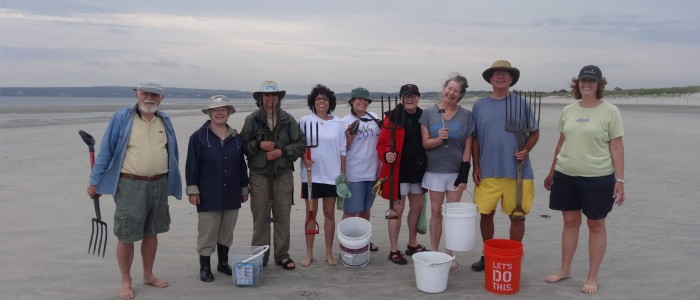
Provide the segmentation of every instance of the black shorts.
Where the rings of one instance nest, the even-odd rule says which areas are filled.
[[[334,185],[318,183],[312,183],[312,199],[318,199],[328,197],[337,197],[336,186]],[[308,195],[307,183],[302,182],[301,197],[303,199],[307,199]]]
[[[589,177],[569,176],[556,171],[553,177],[553,181],[550,196],[549,208],[554,210],[567,211],[581,210],[587,218],[595,220],[604,219],[612,209],[615,200],[613,197],[614,188],[616,180],[614,174],[597,177]]]

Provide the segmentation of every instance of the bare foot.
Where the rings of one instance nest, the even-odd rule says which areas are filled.
[[[135,296],[131,285],[131,281],[122,281],[121,287],[120,290],[120,299],[126,300],[130,299],[134,299]]]
[[[581,289],[582,294],[583,293],[592,294],[597,293],[598,289],[597,286],[597,282],[593,281],[587,281],[583,286]]]
[[[328,265],[332,266],[336,266],[338,263],[332,255],[333,254],[326,256],[326,261]]]
[[[158,278],[153,275],[152,275],[148,277],[144,277],[144,284],[149,285],[160,288],[165,288],[169,286],[169,283],[166,281],[162,280]]]
[[[450,270],[454,270],[458,268],[459,266],[459,264],[455,261],[453,259],[452,263],[451,261]]]
[[[572,277],[568,274],[565,274],[561,272],[560,272],[556,274],[552,274],[545,277],[545,281],[549,283],[555,283],[560,281],[563,280],[571,278]]]
[[[308,255],[307,253],[307,256],[302,260],[301,265],[304,267],[308,267],[313,261],[313,255]]]

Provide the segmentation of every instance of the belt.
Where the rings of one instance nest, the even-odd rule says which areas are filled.
[[[123,178],[134,180],[149,181],[153,181],[157,180],[166,175],[166,173],[157,175],[149,176],[143,176],[135,175],[124,173],[120,173],[120,177]]]

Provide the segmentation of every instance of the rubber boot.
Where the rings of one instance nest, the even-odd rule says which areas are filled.
[[[233,275],[232,274],[232,270],[230,266],[228,264],[228,259],[229,247],[225,246],[221,244],[217,244],[217,250],[218,260],[217,271],[221,272],[229,276]]]
[[[211,271],[210,258],[210,256],[205,256],[199,255],[200,261],[200,280],[204,282],[210,282],[214,280],[214,277]]]

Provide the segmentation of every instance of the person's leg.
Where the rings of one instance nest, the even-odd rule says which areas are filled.
[[[334,266],[338,264],[337,260],[333,257],[332,250],[335,232],[335,211],[336,207],[335,202],[336,201],[335,197],[324,197],[323,200],[324,230],[326,257],[326,261],[329,265]]]
[[[351,217],[358,217],[362,209],[364,200],[363,199],[363,182],[348,182],[347,186],[351,194],[351,198],[344,199],[343,212],[341,220]]]
[[[448,190],[446,192],[446,202],[448,203],[459,202],[464,191]],[[452,270],[457,269],[459,265],[456,260],[453,260],[450,269]],[[446,253],[451,256],[453,255],[453,251],[449,249],[446,249]],[[452,181],[454,180],[449,180]]]
[[[168,282],[158,278],[153,274],[153,268],[157,250],[158,242],[157,235],[145,235],[141,243],[141,251],[143,263],[143,276],[145,284],[150,285],[161,288],[164,288],[169,286]]]
[[[279,264],[283,260],[287,261],[283,266],[285,269],[290,270],[295,268],[295,264],[291,259],[289,252],[290,246],[291,214],[291,210],[294,199],[294,187],[293,172],[289,171],[277,176],[274,182],[273,188],[274,200],[274,210],[277,220],[274,224],[274,262]]]
[[[309,266],[313,261],[313,248],[314,244],[315,234],[305,234],[306,248],[306,257],[302,260],[301,265],[305,267]],[[317,214],[318,206],[318,199],[311,199],[311,201],[305,201],[306,211],[308,212],[310,204],[312,206],[314,211],[311,217],[307,212],[306,216],[305,225],[311,219],[315,219]]]
[[[445,192],[441,192],[435,191],[430,190],[429,192],[431,207],[431,215],[429,228],[430,234],[431,247],[431,251],[438,251],[442,230],[442,205],[444,201],[445,197]]]
[[[421,212],[423,208],[424,204],[424,193],[409,193],[407,197],[409,204],[409,211],[407,215],[408,237],[407,245],[414,247],[416,247],[419,245],[417,241],[417,227]]]
[[[561,267],[558,273],[548,275],[545,279],[545,281],[551,283],[570,278],[572,261],[577,247],[579,236],[579,231],[582,220],[581,210],[577,210],[575,211],[564,211],[562,212],[564,223],[562,234],[562,248]]]
[[[229,264],[228,260],[230,247],[233,241],[233,233],[237,220],[239,209],[231,209],[217,212],[220,217],[217,229],[218,227],[217,248],[217,255],[218,259],[217,270],[218,271],[230,276],[232,275],[232,270]]]
[[[132,279],[130,275],[130,271],[133,260],[134,254],[134,244],[118,241],[117,244],[116,254],[119,268],[121,273],[121,280],[120,299],[134,299],[134,294],[132,286]]]
[[[268,179],[266,176],[251,171],[249,176],[250,188],[250,209],[252,214],[253,224],[253,232],[251,242],[251,246],[259,246],[270,245],[271,239],[270,224],[266,220],[269,209],[270,196],[268,194]],[[269,258],[269,252],[264,256],[263,264],[267,265]]]
[[[390,244],[390,251],[394,252],[398,251],[398,239],[400,231],[401,224],[402,222],[402,218],[405,206],[405,202],[406,196],[402,194],[401,201],[394,204],[394,209],[396,210],[398,217],[397,219],[388,219],[388,229]]]
[[[214,277],[211,271],[211,267],[210,258],[212,253],[214,252],[218,233],[218,225],[219,217],[217,216],[218,212],[198,212],[198,226],[197,247],[197,251],[199,255],[200,265],[200,280],[206,282],[210,282],[214,280]]]
[[[582,292],[591,294],[598,292],[598,273],[605,253],[607,242],[607,233],[605,223],[605,219],[593,220],[588,218],[587,222],[589,230],[589,272],[585,283],[581,289]]]

